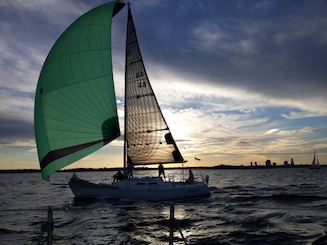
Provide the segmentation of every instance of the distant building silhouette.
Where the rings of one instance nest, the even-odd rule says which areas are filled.
[[[265,163],[266,165],[266,167],[271,167],[271,160],[267,159]]]
[[[277,166],[276,162],[273,162],[273,165],[274,167]]]
[[[284,160],[284,166],[289,166],[287,159],[285,162]]]

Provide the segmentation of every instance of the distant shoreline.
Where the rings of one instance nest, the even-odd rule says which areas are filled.
[[[312,165],[308,164],[297,164],[299,165],[287,166],[283,166],[285,165],[267,167],[265,166],[246,166],[242,165],[238,166],[228,165],[219,165],[211,167],[203,167],[205,166],[199,167],[175,167],[171,168],[167,167],[164,169],[168,170],[187,169],[218,169],[222,170],[227,169],[279,169],[304,168],[308,168]],[[60,172],[89,172],[110,171],[116,171],[124,169],[122,168],[78,168],[74,169],[70,169],[57,171]],[[3,169],[5,170],[0,170],[0,173],[37,173],[42,171],[38,169]],[[139,167],[134,169],[138,171],[147,170],[157,170],[157,167],[153,168],[145,167],[141,168]],[[327,165],[320,165],[321,168],[327,167]]]

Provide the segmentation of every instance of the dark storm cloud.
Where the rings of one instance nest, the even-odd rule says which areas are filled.
[[[216,83],[241,87],[274,97],[289,97],[296,98],[316,96],[324,96],[327,92],[326,80],[327,76],[327,13],[327,3],[323,1],[239,1],[189,0],[181,1],[165,0],[167,1],[146,0],[132,2],[134,17],[146,66],[152,61],[180,72],[186,72]],[[47,53],[58,36],[75,18],[92,7],[105,1],[3,1],[0,10],[1,32],[6,34],[1,36],[1,82],[16,88],[24,82],[28,91],[33,91],[39,71]],[[23,71],[30,71],[30,76],[24,78]],[[126,14],[126,8],[121,14]]]
[[[34,139],[34,130],[33,123],[31,122],[20,120],[19,119],[3,118],[1,115],[0,120],[0,131],[1,139],[0,143],[3,144],[10,144],[12,141],[17,140],[29,140]]]
[[[300,99],[304,97],[318,96],[323,97],[327,92],[327,30],[327,3],[322,1],[178,1],[168,1],[164,6],[137,8],[135,2],[135,8],[139,14],[135,13],[135,20],[139,33],[141,46],[146,57],[154,62],[163,64],[178,71],[184,71],[217,83],[241,87],[273,97]]]

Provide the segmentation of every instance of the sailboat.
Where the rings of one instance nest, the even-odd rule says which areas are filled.
[[[67,28],[57,40],[46,58],[39,77],[35,98],[35,133],[42,178],[47,180],[51,174],[80,159],[94,152],[120,136],[120,132],[113,78],[111,51],[111,29],[112,19],[126,4],[120,1],[114,1],[99,6],[82,15]],[[76,198],[117,198],[153,201],[180,199],[206,195],[210,194],[208,186],[208,175],[200,181],[191,180],[187,181],[168,181],[157,176],[147,176],[135,178],[132,173],[134,166],[172,163],[176,164],[186,162],[180,152],[162,113],[146,72],[140,50],[130,5],[128,4],[128,16],[126,38],[125,72],[124,141],[124,177],[114,184],[94,183],[81,179],[74,174],[68,184]]]
[[[316,151],[314,151],[314,155],[313,160],[311,164],[310,169],[320,169],[320,165],[319,160],[317,155],[316,157]]]

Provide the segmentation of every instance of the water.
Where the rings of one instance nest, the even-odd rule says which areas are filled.
[[[200,171],[194,170],[195,175],[200,173],[209,175],[211,193],[210,197],[175,202],[175,214],[179,222],[181,229],[189,244],[309,244],[322,236],[327,227],[327,167],[319,170],[299,169],[204,170]],[[46,244],[46,238],[45,225],[47,213],[46,208],[51,205],[54,209],[54,244],[168,244],[169,232],[165,221],[169,214],[169,203],[127,202],[102,201],[90,202],[76,202],[68,186],[51,184],[40,180],[40,175],[36,173],[22,173],[20,174],[0,174],[0,244]],[[112,172],[86,172],[77,174],[81,177],[95,182],[104,181],[111,181]],[[67,183],[72,173],[58,173],[53,176],[51,183]],[[184,244],[179,233],[175,232],[175,244]],[[181,177],[181,171],[166,171],[166,174]],[[157,174],[157,171],[148,171],[147,174]]]

